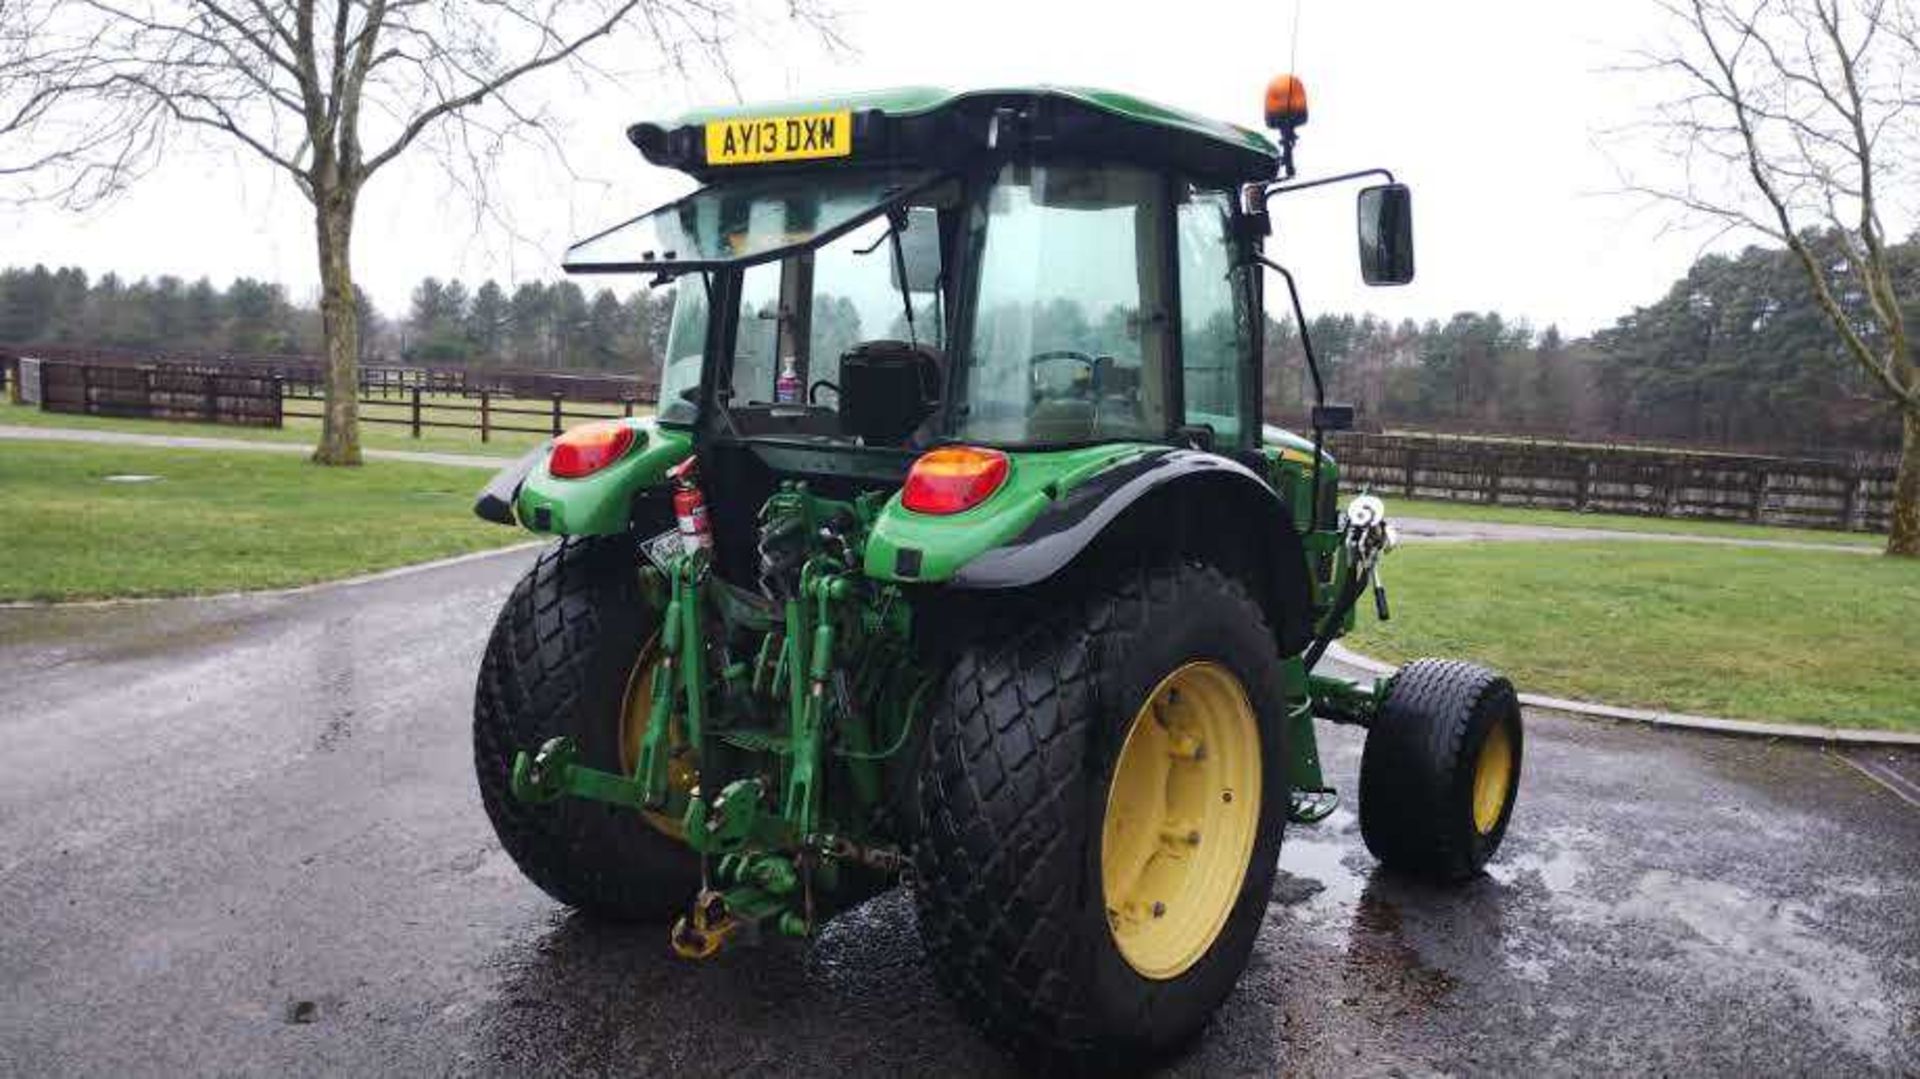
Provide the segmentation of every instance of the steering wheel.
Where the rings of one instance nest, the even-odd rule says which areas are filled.
[[[1097,392],[1098,388],[1095,381],[1099,366],[1097,358],[1091,354],[1078,350],[1070,349],[1054,349],[1033,354],[1029,361],[1030,367],[1034,372],[1034,391],[1037,395],[1043,388],[1039,385],[1038,368],[1042,364],[1060,361],[1072,361],[1080,363],[1086,368],[1088,385]]]
[[[835,383],[826,379],[817,379],[809,387],[807,395],[807,404],[811,406],[817,404],[816,397],[817,391],[823,387],[833,390],[837,397],[841,394],[840,387]]]

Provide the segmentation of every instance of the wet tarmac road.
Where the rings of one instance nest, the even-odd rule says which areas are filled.
[[[493,613],[527,551],[415,575],[304,595],[0,613],[0,1074],[626,1073],[997,1074],[1007,1065],[952,1014],[924,970],[908,904],[889,896],[833,922],[817,946],[740,951],[700,968],[669,959],[663,930],[601,927],[570,916],[521,880],[491,837],[471,780],[467,722],[472,675]],[[1401,1072],[1914,1073],[1920,1070],[1920,812],[1821,750],[1539,717],[1530,726],[1526,779],[1506,849],[1489,877],[1458,891],[1432,891],[1373,870],[1349,811],[1287,837],[1279,887],[1249,972],[1203,1041],[1172,1069],[1180,1075]],[[1331,780],[1351,790],[1360,743],[1342,731],[1326,745]]]

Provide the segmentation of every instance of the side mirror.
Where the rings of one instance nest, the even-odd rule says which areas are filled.
[[[1359,256],[1363,280],[1370,286],[1407,284],[1414,279],[1414,260],[1412,230],[1411,191],[1405,184],[1392,183],[1365,188],[1359,192],[1357,202]]]
[[[937,211],[931,208],[915,207],[907,210],[897,224],[901,258],[896,263],[890,258],[892,286],[897,289],[902,287],[900,263],[904,263],[906,272],[905,290],[911,293],[931,292],[937,290],[941,269],[941,258]]]

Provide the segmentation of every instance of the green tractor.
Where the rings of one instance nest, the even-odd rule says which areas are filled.
[[[647,161],[686,172],[704,187],[568,249],[569,272],[642,274],[675,287],[656,416],[575,427],[505,470],[479,496],[479,515],[556,538],[506,600],[483,657],[474,715],[477,782],[498,837],[527,877],[558,900],[595,916],[670,923],[670,947],[697,959],[753,937],[811,937],[837,912],[905,883],[938,981],[972,1020],[1030,1062],[1079,1070],[1139,1067],[1192,1039],[1241,975],[1267,907],[1285,825],[1321,821],[1338,801],[1322,777],[1314,719],[1367,727],[1357,812],[1367,847],[1387,867],[1447,882],[1475,876],[1503,840],[1521,771],[1521,712],[1506,678],[1468,663],[1420,660],[1377,686],[1316,671],[1368,589],[1386,616],[1375,567],[1394,539],[1380,500],[1363,494],[1341,509],[1324,433],[1352,426],[1353,410],[1316,399],[1308,438],[1261,423],[1263,265],[1294,284],[1263,252],[1271,198],[1312,185],[1381,176],[1358,194],[1360,263],[1370,284],[1412,279],[1410,195],[1383,170],[1294,182],[1293,146],[1307,106],[1298,81],[1283,75],[1268,89],[1268,136],[1118,93],[1048,87],[957,93],[917,88],[825,100],[704,111],[627,132]]]

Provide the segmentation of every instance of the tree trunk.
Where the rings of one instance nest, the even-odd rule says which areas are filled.
[[[317,463],[329,465],[361,465],[357,410],[359,341],[358,311],[351,274],[350,245],[355,207],[353,193],[324,189],[315,191],[316,225],[320,271],[325,361],[325,398],[321,439],[311,458]]]
[[[1920,409],[1908,408],[1902,410],[1903,420],[1902,453],[1895,480],[1891,513],[1891,528],[1886,553],[1893,556],[1920,558]]]

